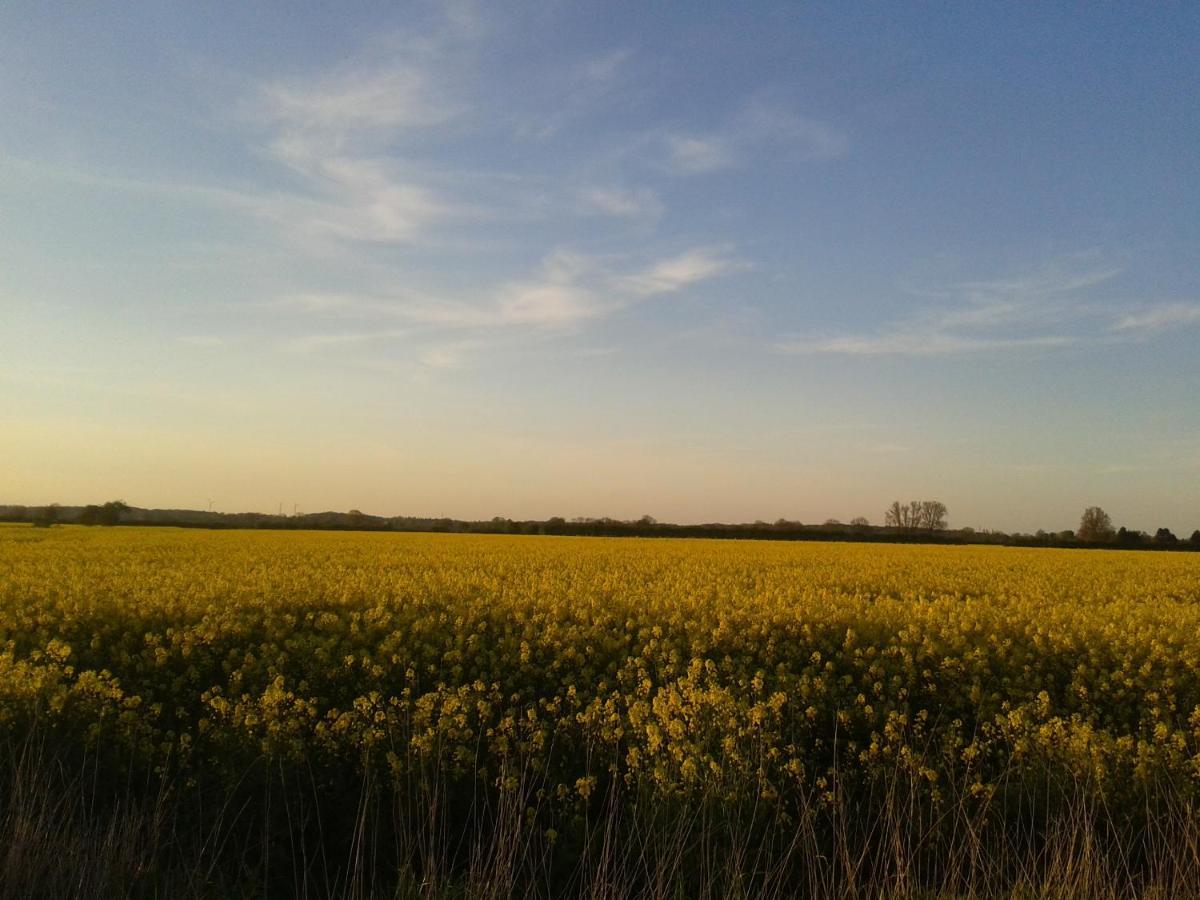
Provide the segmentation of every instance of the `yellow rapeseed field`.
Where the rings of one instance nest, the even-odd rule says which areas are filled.
[[[821,775],[836,751],[842,766],[873,766],[932,733],[951,759],[986,776],[990,759],[1052,754],[1074,769],[1096,775],[1195,774],[1200,715],[1200,555],[875,545],[353,534],[225,533],[138,529],[0,528],[0,715],[10,729],[35,714],[154,753],[178,752],[202,738],[278,753],[377,751],[406,759],[438,749],[462,769],[553,742],[587,746],[622,773],[646,773],[666,791],[750,772],[769,790]]]
[[[519,791],[540,834],[551,843],[608,796],[680,804],[701,796],[730,808],[750,802],[789,822],[824,804],[879,809],[878,787],[899,785],[935,818],[940,803],[1001,810],[1021,791],[1053,803],[1054,786],[1069,784],[1134,819],[1157,797],[1190,798],[1200,779],[1200,554],[848,544],[479,536],[0,527],[0,729],[12,739],[39,730],[59,742],[198,777],[234,780],[256,759],[376,775],[399,789],[416,781],[471,785],[496,797]]]

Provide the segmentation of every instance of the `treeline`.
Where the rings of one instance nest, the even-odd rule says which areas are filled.
[[[818,524],[780,518],[774,522],[681,524],[659,522],[649,515],[630,521],[604,517],[551,518],[544,520],[517,520],[501,517],[483,520],[404,516],[385,517],[366,514],[358,510],[287,515],[256,513],[226,513],[198,510],[136,508],[117,500],[101,505],[32,507],[0,504],[0,521],[23,522],[45,527],[58,524],[163,526],[229,529],[323,530],[621,537],[673,537],[784,540],[806,540],[946,544],[990,544],[1012,546],[1068,547],[1200,551],[1200,529],[1187,538],[1176,537],[1169,529],[1159,528],[1154,535],[1126,528],[1113,529],[1106,514],[1097,522],[1096,507],[1087,509],[1078,531],[1019,533],[946,527],[947,507],[939,501],[895,502],[884,511],[884,525],[873,525],[863,516],[846,523],[831,519]]]

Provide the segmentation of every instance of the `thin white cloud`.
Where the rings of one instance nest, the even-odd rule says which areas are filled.
[[[417,355],[417,360],[420,365],[428,369],[447,370],[460,369],[466,364],[469,354],[481,345],[476,341],[458,341],[439,344],[425,348]]]
[[[505,323],[518,323],[547,326],[572,324],[581,320],[598,316],[601,312],[589,292],[576,286],[542,282],[514,286],[505,290],[499,304],[499,320]]]
[[[1125,334],[1151,335],[1168,329],[1200,325],[1200,304],[1191,304],[1176,303],[1157,306],[1122,316],[1112,327],[1113,332]]]
[[[676,292],[692,285],[729,272],[745,265],[721,252],[709,249],[695,249],[671,258],[661,260],[641,272],[619,279],[624,288],[634,295],[644,297]]]
[[[16,170],[22,178],[35,178],[70,183],[89,189],[148,196],[163,201],[169,201],[251,212],[256,210],[258,199],[255,194],[236,189],[175,181],[155,180],[102,173],[69,166],[5,155],[0,157],[0,167]]]
[[[397,35],[378,37],[364,50],[336,68],[303,77],[269,78],[252,90],[242,106],[244,124],[257,131],[259,152],[291,174],[298,189],[260,199],[258,213],[307,243],[317,239],[364,243],[413,244],[430,240],[431,232],[448,217],[465,214],[466,205],[455,202],[444,188],[455,180],[443,177],[440,188],[429,175],[437,166],[417,163],[397,153],[403,142],[441,137],[445,128],[468,111],[462,74],[481,32],[476,12],[453,6],[443,9],[436,24],[420,37]]]
[[[715,137],[699,137],[674,135],[667,138],[668,165],[676,173],[689,175],[706,173],[733,166],[735,159],[733,151],[726,140]]]
[[[546,327],[567,326],[601,315],[604,310],[602,301],[587,284],[587,275],[592,269],[592,261],[574,254],[556,253],[547,257],[538,276],[528,281],[510,283],[499,288],[497,300],[497,319],[500,324],[520,324]]]
[[[497,299],[499,321],[503,324],[521,324],[550,327],[571,325],[586,319],[594,318],[606,312],[604,299],[597,291],[598,276],[603,272],[595,260],[577,253],[561,250],[550,254],[544,260],[536,277],[528,280],[508,283],[499,289]]]
[[[1070,259],[1046,265],[1034,272],[1015,277],[967,281],[955,283],[932,293],[954,294],[974,298],[1011,297],[1020,299],[1041,296],[1049,296],[1073,292],[1107,282],[1121,273],[1121,267],[1109,266],[1074,268]]]
[[[293,192],[240,189],[114,176],[8,158],[5,163],[32,176],[77,184],[92,189],[136,194],[168,201],[205,206],[268,222],[280,231],[302,238],[327,238],[374,243],[414,243],[427,236],[431,227],[445,219],[476,214],[468,207],[449,203],[424,186],[398,178],[394,164],[386,159],[366,160],[310,155],[301,166],[296,156],[290,160],[290,167],[304,175],[307,192]],[[214,255],[208,249],[202,259],[210,263]]]
[[[355,132],[354,131],[286,130],[275,135],[268,144],[267,154],[301,178],[306,192],[293,195],[278,195],[264,201],[259,211],[282,226],[307,235],[325,236],[352,241],[391,243],[412,243],[425,236],[432,225],[454,212],[453,205],[403,171],[403,164],[383,154],[372,155],[358,147]],[[391,121],[391,115],[381,115],[380,121]],[[356,117],[347,117],[346,122],[358,121]]]
[[[399,292],[390,294],[301,292],[284,295],[266,303],[265,307],[282,312],[294,312],[336,321],[369,321],[404,320],[415,324],[445,329],[482,328],[496,324],[497,319],[493,311],[483,306],[452,298],[427,296],[419,293]]]
[[[515,134],[521,139],[544,140],[555,137],[598,108],[613,103],[620,88],[628,82],[627,71],[635,52],[630,47],[620,47],[576,64],[545,79],[538,94],[530,99],[535,112],[527,116],[517,116]]]
[[[360,304],[362,299],[352,294],[327,294],[302,292],[289,294],[271,301],[268,306],[285,310],[292,310],[309,313],[333,313],[354,311]]]
[[[617,79],[630,61],[634,54],[633,49],[626,47],[621,47],[586,61],[581,68],[581,74],[588,81],[606,84],[613,82]]]
[[[665,160],[668,170],[681,175],[705,174],[739,165],[756,153],[766,152],[796,161],[828,160],[844,155],[849,149],[849,139],[844,133],[830,124],[763,101],[754,101],[748,104],[722,127],[709,134],[682,133],[668,134],[665,139]]]
[[[612,187],[594,187],[581,192],[580,199],[583,211],[597,214],[630,219],[651,219],[660,217],[665,209],[656,192],[645,188],[630,190]]]
[[[797,354],[833,354],[851,356],[896,356],[929,357],[966,354],[1007,349],[1064,347],[1076,342],[1075,338],[1067,336],[1040,336],[1004,339],[972,337],[948,334],[932,330],[883,333],[876,335],[849,335],[781,341],[774,346],[782,352]]]
[[[348,69],[312,80],[272,81],[262,86],[260,109],[262,115],[283,127],[310,134],[322,134],[334,138],[366,129],[378,129],[390,132],[433,125],[445,122],[459,112],[457,106],[436,95],[428,75],[414,65],[392,65],[381,69]]]
[[[1148,329],[1161,320],[1186,318],[1185,310],[1177,307],[1137,317],[1126,316],[1106,330],[1095,324],[1113,316],[1111,308],[1094,303],[1083,291],[1112,280],[1121,270],[1111,267],[1074,268],[1062,261],[1014,278],[961,282],[921,293],[944,300],[940,305],[923,307],[910,316],[876,332],[798,336],[775,343],[776,349],[793,354],[832,354],[850,356],[889,356],[934,357],[1017,350],[1052,349],[1111,339],[1112,332]]]
[[[740,140],[749,144],[770,143],[780,145],[799,160],[818,160],[831,159],[845,154],[849,148],[849,139],[844,133],[829,124],[762,101],[756,101],[749,104],[735,120],[734,129]]]
[[[310,334],[286,339],[280,347],[287,352],[304,354],[333,349],[349,349],[359,346],[386,341],[393,341],[406,337],[410,332],[406,330],[396,329],[384,329],[364,332],[326,333]]]
[[[426,236],[431,225],[459,211],[425,187],[399,178],[391,171],[396,167],[391,161],[334,157],[322,158],[310,159],[307,171],[312,186],[320,195],[314,198],[279,198],[264,208],[264,212],[274,216],[282,223],[308,235],[324,235],[351,241],[386,243],[413,243]]]
[[[488,29],[479,3],[474,0],[440,0],[438,8],[445,20],[445,37],[463,40],[480,40]]]
[[[341,294],[299,293],[276,299],[269,306],[335,319],[378,320],[401,320],[435,329],[474,330],[521,327],[552,330],[577,327],[584,322],[609,316],[634,304],[656,296],[680,292],[695,285],[742,268],[746,265],[723,251],[700,248],[662,259],[634,272],[615,271],[591,257],[560,251],[547,256],[533,276],[504,282],[474,300],[416,293],[394,294]]]

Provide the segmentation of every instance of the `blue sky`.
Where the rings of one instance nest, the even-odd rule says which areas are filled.
[[[140,506],[336,509],[464,517],[651,514],[670,521],[879,518],[892,498],[940,497],[957,525],[1022,529],[1074,527],[1084,505],[1099,504],[1130,528],[1200,528],[1200,103],[1200,8],[1193,5],[1064,5],[624,4],[391,4],[301,8],[299,4],[122,4],[118,9],[6,2],[0,17],[0,502],[89,502],[120,496]]]

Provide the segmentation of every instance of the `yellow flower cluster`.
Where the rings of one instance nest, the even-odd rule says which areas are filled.
[[[1067,777],[1112,797],[1165,782],[1190,793],[1200,778],[1200,555],[846,544],[108,529],[0,527],[0,732],[47,728],[79,744],[100,742],[155,762],[191,760],[232,772],[248,758],[272,757],[378,768],[398,780],[437,773],[449,779],[484,779],[501,790],[534,773],[546,797],[581,805],[617,786],[681,796],[700,790],[735,799],[826,796],[899,773],[932,798],[951,783],[985,799],[1012,782]]]

